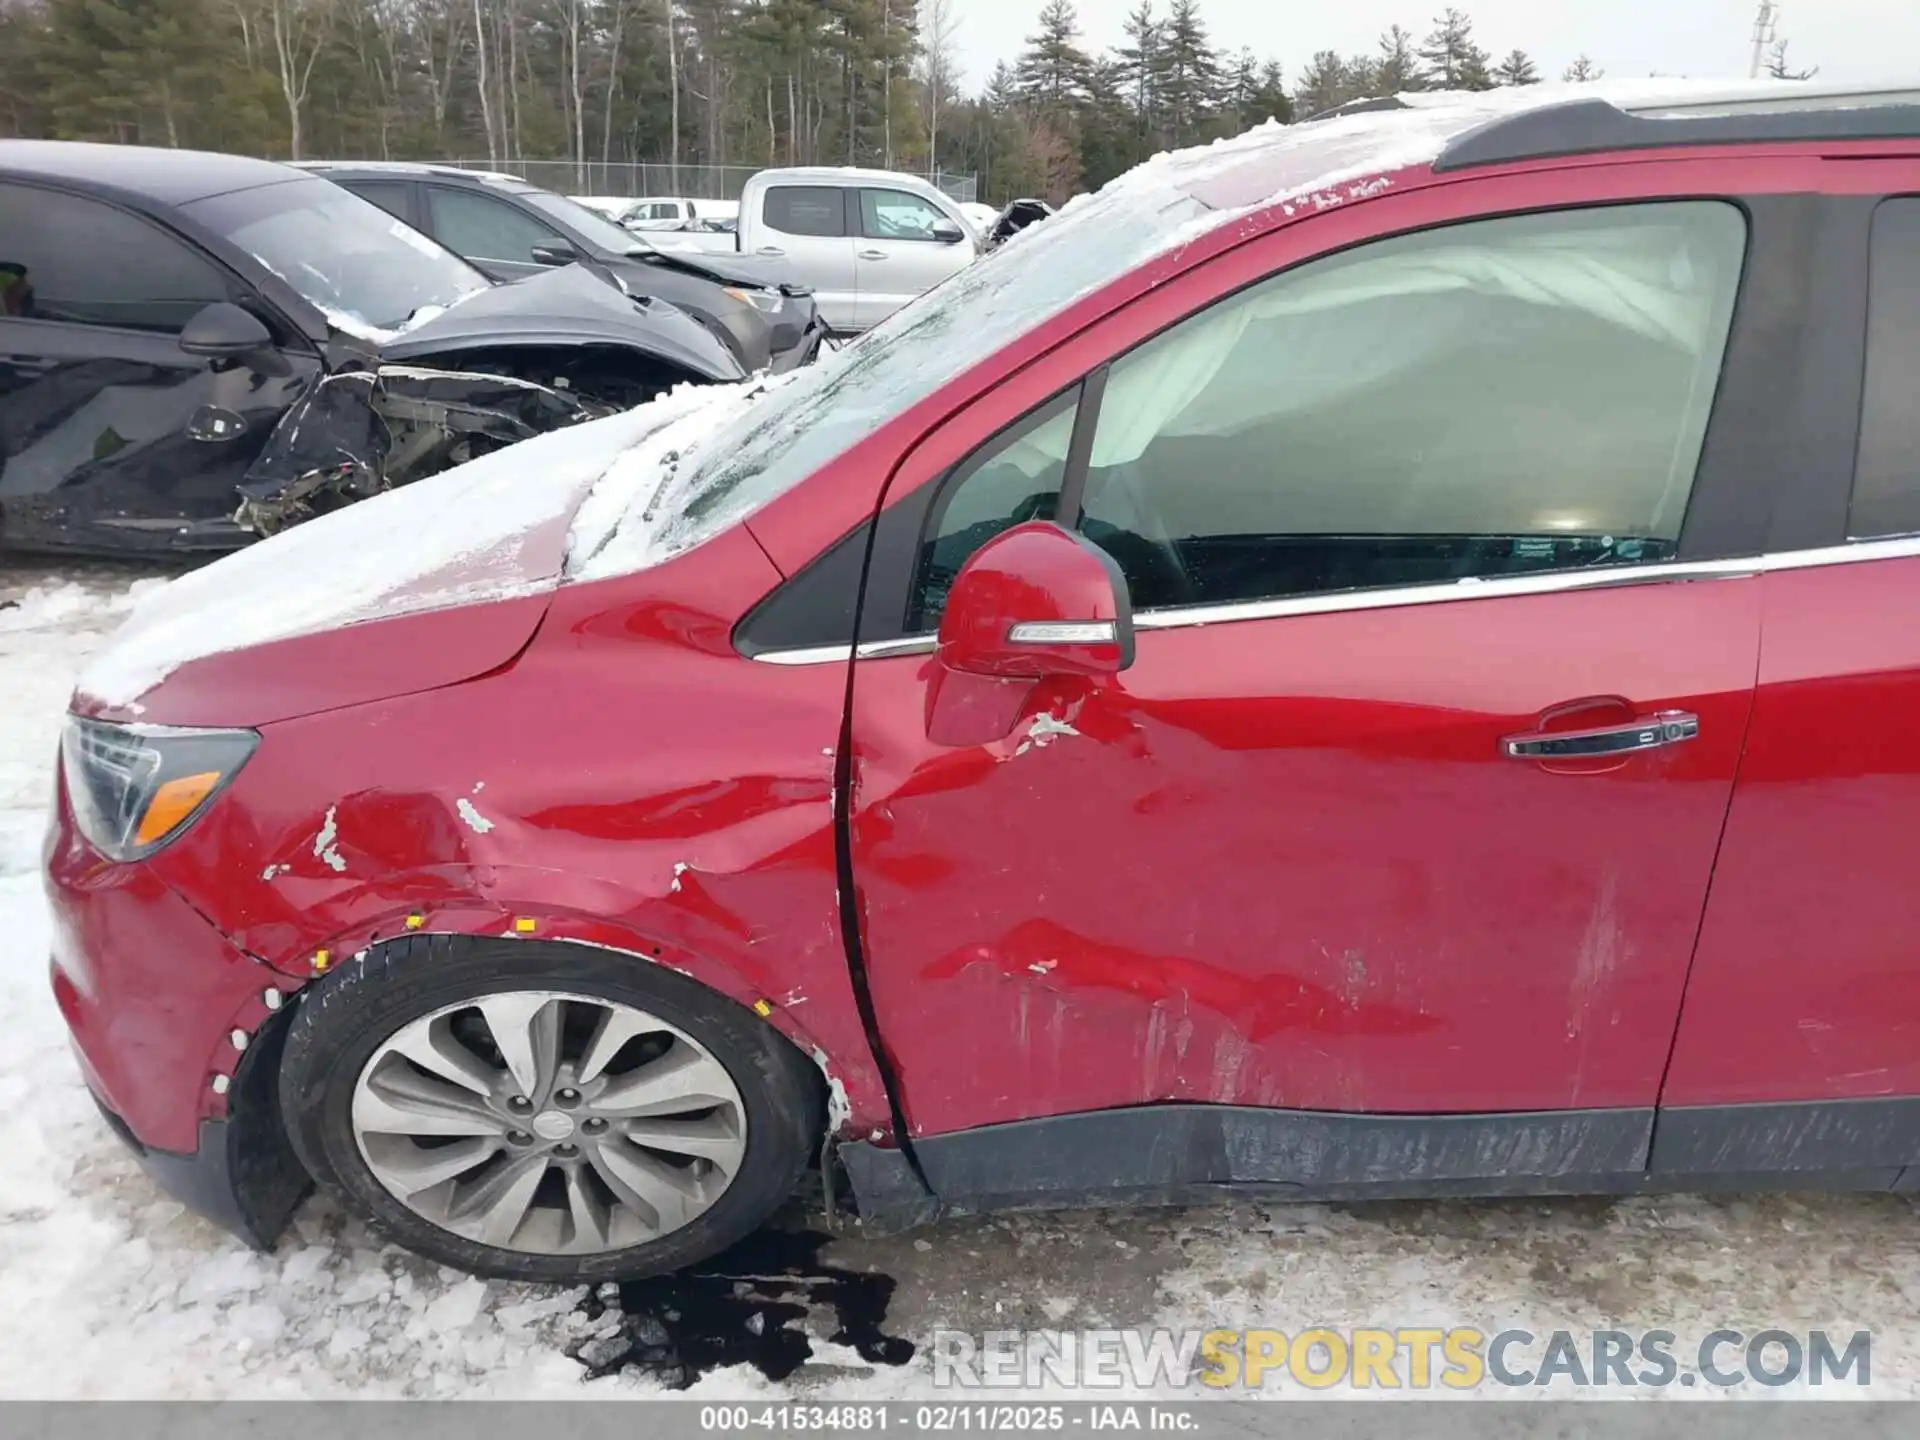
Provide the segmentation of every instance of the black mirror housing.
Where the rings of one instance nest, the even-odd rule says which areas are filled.
[[[557,240],[532,247],[531,256],[536,263],[547,266],[563,266],[574,262],[579,256],[572,245]]]
[[[189,319],[179,338],[179,348],[185,353],[209,359],[239,360],[273,350],[272,336],[263,322],[256,316],[238,305],[223,301],[206,306]]]
[[[934,225],[930,233],[935,240],[948,245],[961,243],[967,238],[965,230],[958,224],[950,220],[943,220]]]

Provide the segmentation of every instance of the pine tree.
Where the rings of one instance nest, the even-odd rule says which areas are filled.
[[[1038,19],[1038,31],[1027,39],[1027,48],[1017,61],[1016,72],[1021,92],[1050,118],[1070,113],[1084,101],[1093,61],[1078,44],[1079,22],[1073,0],[1048,0]]]
[[[1122,79],[1128,91],[1132,107],[1139,120],[1140,133],[1147,137],[1157,132],[1160,112],[1160,87],[1164,22],[1156,17],[1152,0],[1141,0],[1123,23],[1125,42],[1116,52]]]
[[[1404,28],[1395,24],[1379,38],[1379,59],[1375,63],[1372,79],[1374,89],[1381,95],[1392,95],[1426,88],[1413,38]]]
[[[1123,64],[1114,58],[1094,62],[1087,79],[1087,96],[1079,127],[1079,183],[1088,188],[1099,187],[1146,158],[1146,150],[1129,97],[1128,77]]]
[[[1588,56],[1582,54],[1563,71],[1562,79],[1569,82],[1584,83],[1598,80],[1604,75],[1604,71],[1597,67]]]
[[[1291,124],[1295,117],[1293,103],[1286,88],[1282,66],[1277,60],[1269,60],[1262,68],[1254,99],[1254,111],[1252,123],[1259,124],[1270,118],[1285,124]]]
[[[37,71],[53,133],[64,138],[107,140],[165,146],[215,145],[229,132],[228,117],[221,114],[227,72],[221,63],[220,47],[229,34],[225,20],[207,0],[49,0],[46,32],[39,47]]]
[[[1296,85],[1293,102],[1296,114],[1307,121],[1356,97],[1352,85],[1349,65],[1335,51],[1323,50],[1313,56]]]
[[[1515,48],[1499,65],[1494,72],[1495,82],[1501,86],[1526,86],[1540,83],[1541,78],[1534,63],[1524,50]]]
[[[1427,65],[1427,81],[1435,89],[1479,91],[1493,89],[1494,82],[1489,69],[1490,56],[1473,41],[1471,21],[1462,11],[1449,7],[1434,22],[1434,27],[1418,52]]]
[[[1176,146],[1189,142],[1205,123],[1221,92],[1221,65],[1217,52],[1212,48],[1195,0],[1174,0],[1165,23],[1160,88],[1170,140]]]

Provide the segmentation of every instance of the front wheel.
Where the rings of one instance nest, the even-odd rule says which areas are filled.
[[[819,1076],[784,1038],[751,1013],[686,978],[630,956],[563,945],[437,936],[396,941],[311,988],[293,1019],[281,1068],[281,1100],[293,1144],[317,1182],[414,1251],[475,1274],[531,1281],[590,1283],[670,1272],[724,1249],[764,1222],[793,1191],[817,1143],[823,1124]]]

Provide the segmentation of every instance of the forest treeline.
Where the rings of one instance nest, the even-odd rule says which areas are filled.
[[[1074,0],[1044,0],[1022,52],[984,77],[963,77],[957,59],[962,0],[0,0],[0,133],[217,149],[286,158],[553,160],[733,165],[832,163],[977,173],[985,199],[1037,193],[1057,200],[1103,182],[1159,150],[1237,133],[1269,118],[1305,117],[1359,96],[1412,89],[1529,85],[1544,77],[1525,50],[1494,57],[1478,45],[1470,16],[1450,7],[1417,31],[1394,25],[1367,54],[1316,53],[1289,72],[1278,55],[1226,50],[1212,41],[1202,0],[1135,0],[1119,46],[1100,52],[1087,44]],[[1583,57],[1563,77],[1590,79],[1600,73]]]

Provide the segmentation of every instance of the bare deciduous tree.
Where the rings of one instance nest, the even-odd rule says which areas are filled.
[[[287,108],[290,131],[290,157],[295,160],[303,158],[303,112],[314,67],[327,38],[333,14],[329,0],[268,0],[268,12],[280,83]]]

